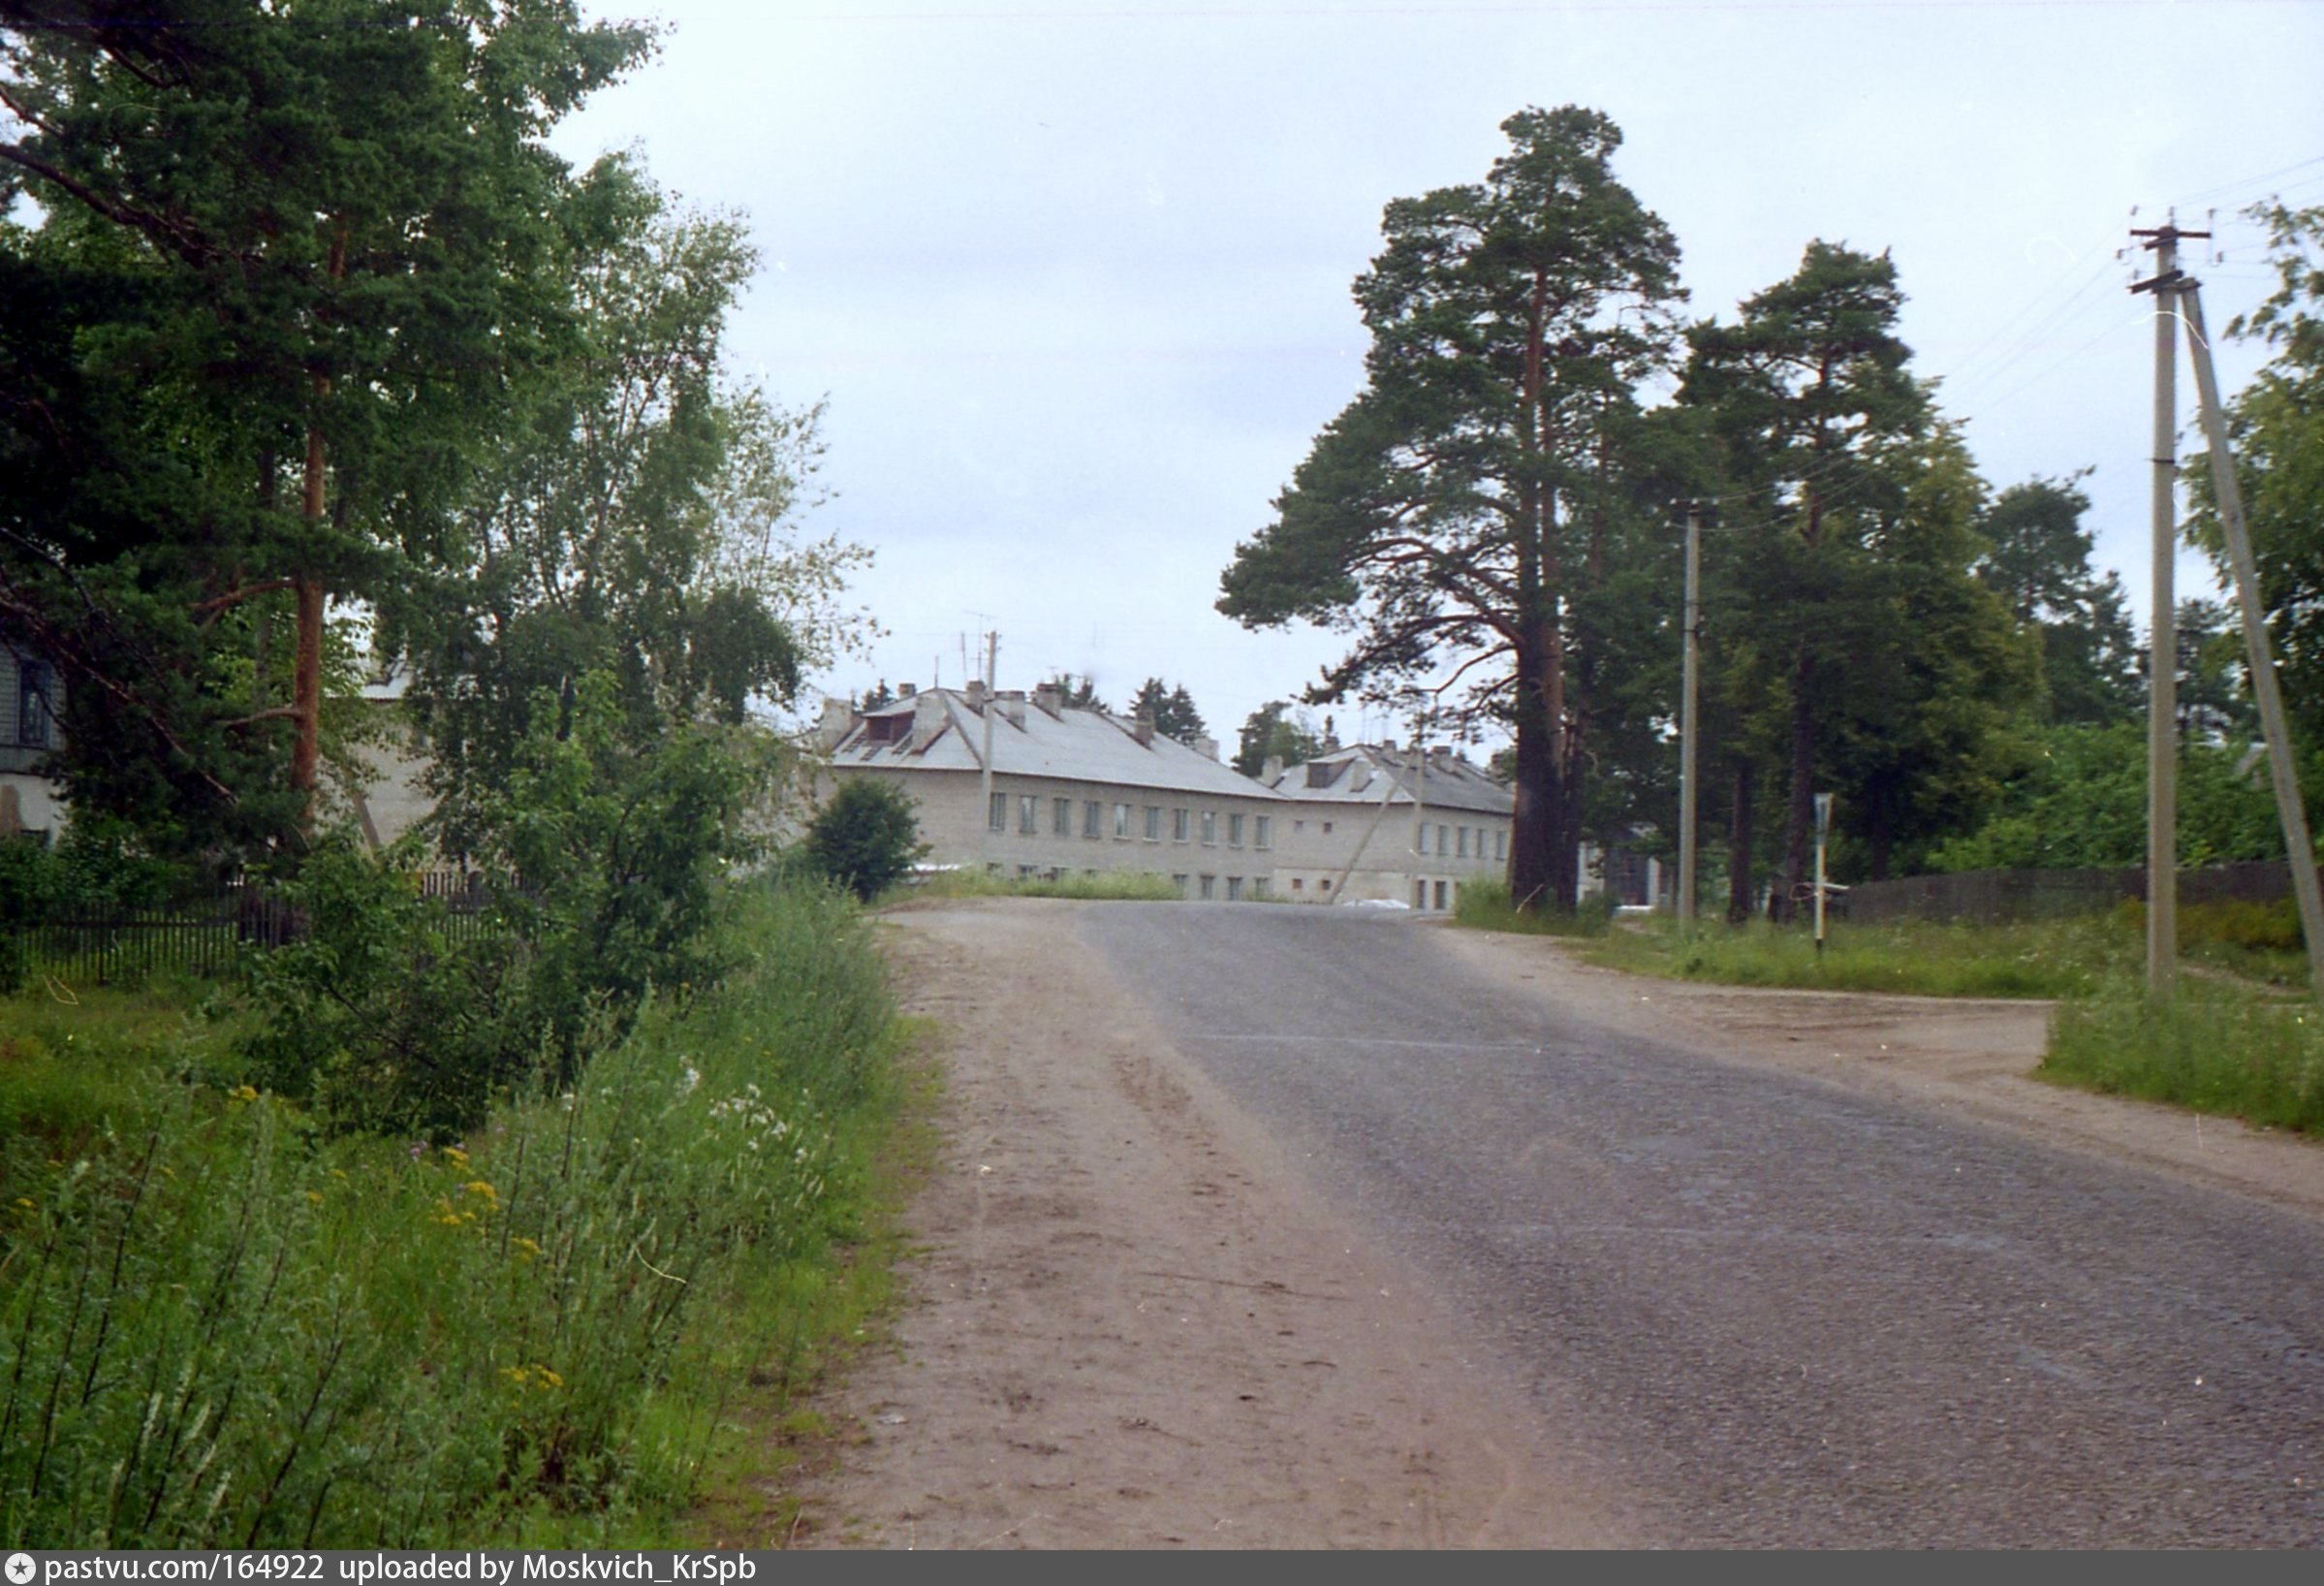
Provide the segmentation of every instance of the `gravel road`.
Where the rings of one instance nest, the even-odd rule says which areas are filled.
[[[1606,1028],[1477,968],[1417,921],[1350,912],[1161,906],[1085,911],[1080,925],[1181,1051],[1292,1152],[1330,1197],[1434,1282],[1528,1382],[1539,1412],[1594,1453],[1658,1538],[1686,1545],[2315,1545],[2324,1538],[2324,1231],[2314,1217],[1878,1095],[1865,1094]]]
[[[1094,905],[991,901],[894,913],[886,930],[905,1006],[934,1021],[948,1091],[944,1160],[912,1208],[911,1304],[824,1407],[846,1431],[792,1525],[732,1540],[890,1546],[1745,1545],[2317,1545],[2324,1525],[2324,1152],[2314,1143],[2032,1083],[2042,1008],[1669,985],[1578,967],[1544,940],[1465,934],[1389,913],[1221,904]]]

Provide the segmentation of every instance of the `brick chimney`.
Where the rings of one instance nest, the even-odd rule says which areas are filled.
[[[1153,720],[1150,715],[1141,714],[1134,720],[1132,730],[1133,739],[1141,745],[1150,745],[1153,740],[1155,728]]]

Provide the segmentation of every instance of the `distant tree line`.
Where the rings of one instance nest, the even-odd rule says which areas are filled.
[[[2118,578],[2094,568],[2079,473],[1992,488],[1898,333],[1904,298],[1892,257],[1815,239],[1792,274],[1745,300],[1729,319],[1684,320],[1677,238],[1613,173],[1621,133],[1596,111],[1523,111],[1502,124],[1510,146],[1483,179],[1389,204],[1382,250],[1353,291],[1370,336],[1365,388],[1325,429],[1223,575],[1219,610],[1253,627],[1305,620],[1352,631],[1350,649],[1304,695],[1429,710],[1453,731],[1491,728],[1513,739],[1512,895],[1530,907],[1573,908],[1585,840],[1675,847],[1682,525],[1688,501],[1704,522],[1702,765],[1707,850],[1725,865],[1731,916],[1788,911],[1809,871],[1813,794],[1836,793],[1839,873],[1871,878],[2014,848],[1975,837],[2036,800],[2058,751],[2125,753],[2145,693],[2141,657]],[[2278,357],[2235,408],[2272,612],[2312,745],[2324,682],[2324,338],[2318,333],[2320,214],[2274,209],[2282,290],[2238,333],[2269,338]],[[2195,606],[2182,619],[2187,752],[2242,753],[2248,721],[2217,609]]]

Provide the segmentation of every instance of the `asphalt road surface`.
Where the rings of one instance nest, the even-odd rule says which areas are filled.
[[[1158,904],[1085,909],[1081,929],[1175,1039],[1363,1225],[1437,1285],[1529,1389],[1538,1413],[1670,1542],[1696,1545],[2318,1545],[2324,1539],[2324,1229],[2313,1218],[1994,1128],[1595,1028],[1524,988],[1477,979],[1418,921],[1371,911]]]

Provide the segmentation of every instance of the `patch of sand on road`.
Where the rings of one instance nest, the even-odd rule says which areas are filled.
[[[1948,999],[1743,988],[1650,978],[1581,964],[1553,938],[1443,929],[1437,932],[1448,950],[1493,981],[1539,997],[1562,1010],[1617,1031],[1648,1036],[1721,1059],[1773,1066],[1854,1089],[1891,1094],[2030,1133],[2051,1143],[2140,1164],[2311,1213],[2324,1213],[2324,1142],[2172,1107],[2053,1085],[2032,1077],[2045,1050],[2052,1004],[2047,1001]]]
[[[834,1469],[809,1479],[793,1542],[802,1545],[1014,1547],[1616,1545],[1637,1538],[1576,1453],[1543,1447],[1532,1401],[1463,1348],[1463,1330],[1399,1262],[1363,1242],[1247,1120],[1171,1046],[1071,928],[1072,904],[965,904],[892,914],[888,947],[906,1010],[940,1023],[948,1089],[945,1154],[908,1218],[926,1253],[913,1262],[891,1348],[865,1353],[821,1408],[854,1439]]]

